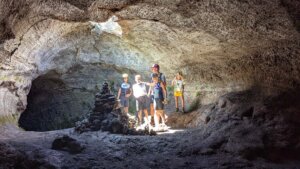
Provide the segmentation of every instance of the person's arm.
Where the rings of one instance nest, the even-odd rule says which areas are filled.
[[[161,81],[161,85],[163,92],[164,98],[167,99],[167,92],[165,88],[165,86]]]
[[[166,97],[164,98],[167,98],[167,91],[166,86],[167,88],[166,78],[164,74],[163,73],[161,81],[162,79],[163,82],[163,86],[162,86],[166,93]]]
[[[184,93],[184,91],[185,83],[183,77],[181,75],[182,83],[182,87]]]
[[[117,99],[120,99],[121,92],[121,88],[119,88],[118,93]]]
[[[129,90],[129,93],[125,95],[127,96],[125,97],[130,97],[132,93],[132,88],[127,89]]]
[[[161,79],[165,87],[166,90],[167,83],[166,82],[166,78],[164,74],[162,75],[162,79]]]
[[[152,87],[153,86],[150,86],[148,92],[147,96],[149,97],[151,95]]]
[[[131,96],[133,92],[133,89],[132,88],[128,89],[130,90],[129,96]]]
[[[184,85],[185,85],[183,76],[180,75],[180,77],[182,84],[182,91],[184,91]]]
[[[154,83],[145,82],[141,82],[144,83],[146,85],[152,87],[150,86],[154,86]]]
[[[172,86],[176,85],[175,84],[176,76],[172,81]]]

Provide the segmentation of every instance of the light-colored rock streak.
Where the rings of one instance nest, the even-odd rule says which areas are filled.
[[[106,32],[115,35],[119,37],[122,37],[122,29],[120,25],[119,25],[117,21],[119,17],[113,16],[105,22],[101,22],[99,23],[91,21],[89,21],[91,29],[91,33],[99,36],[104,32]]]

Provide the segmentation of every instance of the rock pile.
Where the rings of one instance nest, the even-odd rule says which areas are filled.
[[[136,131],[134,128],[135,124],[135,120],[129,118],[127,114],[122,111],[114,95],[110,92],[109,88],[108,83],[105,82],[102,87],[101,92],[96,94],[95,99],[95,106],[92,112],[88,114],[88,117],[82,121],[76,124],[75,131],[81,133],[91,131],[98,131],[100,130],[118,134],[130,134],[134,135],[147,134],[155,134],[152,132],[146,131]]]
[[[120,109],[116,108],[117,104],[115,96],[111,94],[108,85],[109,84],[105,82],[102,87],[101,92],[96,94],[95,99],[95,106],[93,110],[88,116],[87,118],[77,124],[74,130],[80,133],[81,133],[89,131],[96,131],[100,130],[105,131],[109,131],[115,133],[124,133],[123,129],[127,130],[127,125],[125,121],[122,124],[119,118],[119,117],[122,113]]]

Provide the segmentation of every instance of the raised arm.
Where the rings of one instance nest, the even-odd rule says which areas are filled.
[[[154,86],[154,83],[145,82],[141,82],[144,83],[146,85],[152,87],[150,86]]]
[[[172,80],[172,84],[170,85],[174,86],[175,84],[176,77]]]

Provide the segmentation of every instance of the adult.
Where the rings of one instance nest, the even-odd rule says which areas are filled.
[[[163,84],[164,90],[167,91],[166,88],[166,78],[164,74],[160,72],[160,66],[157,64],[153,64],[151,68],[152,73],[151,74],[151,82],[153,82],[152,79],[154,74],[157,74],[158,78],[158,82],[162,82]],[[151,122],[153,122],[154,118],[154,112],[155,114],[154,107],[154,98],[153,91],[150,91],[149,89],[150,94],[149,92],[150,98],[150,110],[151,118]],[[165,102],[167,98],[164,98],[164,100]]]
[[[164,131],[166,126],[167,127],[165,124],[166,120],[165,121],[164,103],[166,96],[167,93],[166,92],[163,82],[159,81],[158,76],[158,74],[153,74],[152,79],[153,85],[151,85],[150,90],[153,94],[154,102],[155,115],[154,113],[155,128],[157,131],[163,129]],[[161,124],[159,123],[161,120]],[[162,127],[164,128],[161,128]]]

